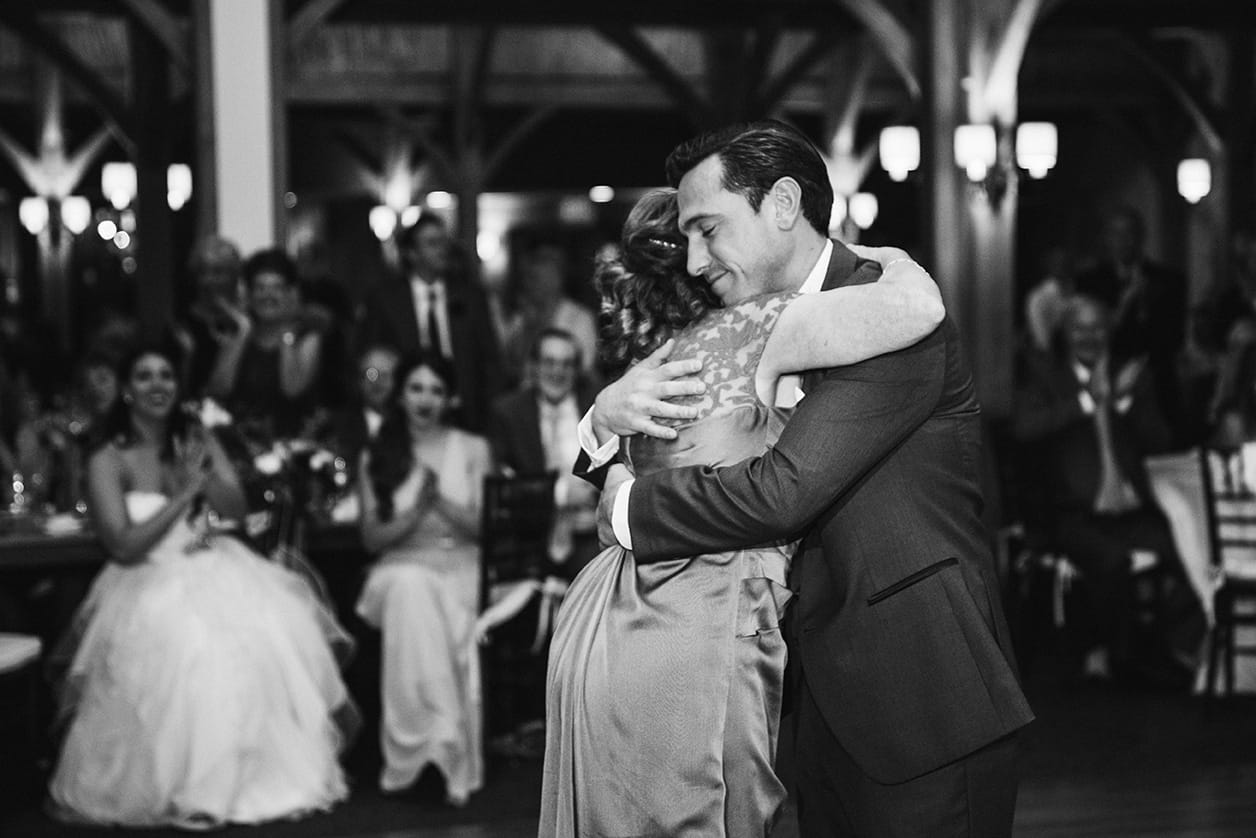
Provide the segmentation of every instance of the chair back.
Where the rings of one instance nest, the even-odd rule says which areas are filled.
[[[549,548],[555,513],[554,489],[558,474],[552,471],[540,474],[511,475],[487,475],[484,480],[481,539],[483,577],[481,586],[482,598],[486,601],[494,585],[515,580],[541,578],[545,565],[550,561]]]
[[[1240,452],[1232,452],[1204,446],[1200,448],[1200,455],[1212,567],[1224,575],[1256,578],[1256,496],[1248,486],[1244,474],[1244,461]]]

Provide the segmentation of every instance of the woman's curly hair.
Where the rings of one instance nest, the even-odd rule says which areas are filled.
[[[618,371],[645,357],[680,330],[699,319],[709,310],[720,306],[719,300],[706,283],[687,273],[685,242],[678,228],[678,209],[675,189],[650,191],[636,203],[624,224],[618,255],[599,260],[595,273],[595,285],[601,297],[603,356],[609,368]]]

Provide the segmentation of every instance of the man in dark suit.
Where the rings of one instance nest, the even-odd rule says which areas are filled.
[[[452,362],[456,377],[457,404],[454,420],[469,430],[480,432],[486,423],[491,399],[500,392],[500,353],[485,294],[473,277],[456,275],[452,269],[451,244],[444,222],[436,215],[426,214],[399,234],[399,248],[403,269],[399,276],[384,278],[367,298],[360,345],[389,344],[407,358],[423,352],[439,354]]]
[[[949,320],[916,346],[855,365],[812,373],[802,380],[805,396],[771,452],[725,468],[690,467],[637,478],[633,484],[607,485],[601,508],[615,521],[617,535],[642,563],[713,552],[805,535],[790,574],[796,597],[789,616],[795,702],[799,817],[803,835],[1010,835],[1015,798],[1014,733],[1033,717],[1017,681],[981,508],[979,407],[954,327]],[[680,221],[688,242],[689,273],[704,277],[723,300],[765,291],[810,290],[876,281],[877,269],[826,235],[833,195],[823,160],[807,140],[790,127],[769,121],[702,136],[676,149],[668,160],[669,180],[679,187]],[[652,417],[685,415],[660,397],[687,392],[686,383],[665,380],[684,365],[657,363],[657,357],[600,393],[591,419],[599,440],[656,426]]]
[[[1033,473],[1046,544],[1064,554],[1080,569],[1098,644],[1089,651],[1084,667],[1088,675],[1137,676],[1167,686],[1188,687],[1206,628],[1204,613],[1183,569],[1168,522],[1154,502],[1144,462],[1146,456],[1171,450],[1172,437],[1157,400],[1154,373],[1143,356],[1112,367],[1110,313],[1102,301],[1083,295],[1074,295],[1064,311],[1058,351],[1029,358],[1017,394],[1013,431],[1023,444],[1026,471]],[[1132,573],[1139,553],[1153,557],[1164,584],[1156,648],[1140,650],[1132,648],[1134,622]]]
[[[1143,217],[1131,206],[1115,209],[1105,220],[1103,235],[1104,254],[1099,262],[1075,278],[1076,292],[1098,299],[1111,310],[1111,348],[1114,362],[1119,365],[1131,359],[1146,355],[1156,384],[1157,399],[1177,441],[1182,441],[1185,431],[1184,411],[1179,396],[1177,359],[1185,339],[1187,319],[1187,285],[1181,274],[1151,260],[1144,251],[1146,237]]]
[[[556,496],[558,517],[551,557],[564,564],[564,574],[573,577],[596,552],[595,516],[596,493],[590,485],[570,474],[570,465],[579,453],[577,425],[581,416],[591,407],[594,395],[580,374],[583,365],[582,350],[574,334],[551,326],[540,331],[530,350],[528,383],[513,392],[500,397],[494,402],[489,424],[489,440],[499,467],[517,474],[538,474],[557,470]]]
[[[366,347],[359,356],[357,370],[356,396],[346,405],[332,415],[325,432],[334,450],[346,460],[350,476],[356,480],[361,453],[376,436],[388,410],[395,386],[395,376],[400,360],[396,350],[386,345],[372,345]]]

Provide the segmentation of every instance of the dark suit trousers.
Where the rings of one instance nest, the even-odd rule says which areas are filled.
[[[963,836],[970,838],[1006,838],[1011,835],[1018,779],[1016,771],[1016,734],[1011,734],[963,758],[905,783],[882,784],[866,776],[842,747],[823,718],[804,676],[794,683],[799,691],[796,718],[797,795],[800,835],[804,838],[905,838]]]

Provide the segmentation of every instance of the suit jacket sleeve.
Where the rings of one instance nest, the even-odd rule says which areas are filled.
[[[628,515],[636,560],[643,563],[738,548],[796,537],[929,417],[940,400],[946,352],[944,327],[913,347],[856,364],[827,371],[802,400],[775,446],[765,454],[725,468],[697,466],[665,471],[638,478],[632,489]]]

